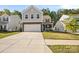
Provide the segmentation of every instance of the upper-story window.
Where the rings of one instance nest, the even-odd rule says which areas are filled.
[[[8,17],[7,16],[6,21],[8,21]]]
[[[28,15],[25,15],[25,19],[28,19]]]
[[[8,16],[7,18],[3,17],[3,21],[8,21]]]
[[[46,19],[46,22],[49,22],[49,19]]]
[[[32,15],[31,13],[31,19],[35,18],[34,17],[33,13]]]
[[[3,16],[3,21],[5,21],[5,18]]]
[[[39,18],[39,14],[37,14],[37,18]]]

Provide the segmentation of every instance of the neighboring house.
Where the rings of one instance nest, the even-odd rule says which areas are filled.
[[[79,21],[79,15],[78,14],[74,15],[62,15],[62,16],[59,20],[59,22],[58,20],[53,29],[55,31],[63,32],[68,31],[66,32],[71,32],[71,30],[66,30],[65,26],[67,26],[62,22],[65,20],[70,17],[75,18],[77,18]],[[79,32],[79,30],[76,31]],[[79,23],[79,22],[78,21],[78,23]]]
[[[45,31],[52,30],[53,24],[51,21],[51,17],[47,15],[43,15],[43,12],[39,9],[34,6],[31,6],[26,9],[22,11],[22,18],[21,25],[22,31],[36,31],[34,32],[39,31],[37,32]]]
[[[58,20],[53,29],[55,31],[57,31],[64,32],[65,30],[65,24],[62,22],[66,19],[70,17],[67,15],[62,15],[62,16],[59,20],[59,22]]]
[[[1,16],[0,17],[0,31],[18,31],[20,28],[20,21],[21,21],[19,16],[17,15],[9,15],[5,14]]]

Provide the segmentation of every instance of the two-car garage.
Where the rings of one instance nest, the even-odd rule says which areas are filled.
[[[41,32],[41,24],[23,24],[24,30],[24,32]]]

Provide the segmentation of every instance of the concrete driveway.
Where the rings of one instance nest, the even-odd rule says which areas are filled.
[[[0,39],[0,52],[3,53],[51,53],[51,50],[47,47],[45,43],[41,32],[23,32],[21,33],[7,37],[6,38]]]

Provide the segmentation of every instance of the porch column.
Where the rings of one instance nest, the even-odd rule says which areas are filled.
[[[43,31],[43,22],[41,25],[41,31]]]
[[[45,32],[46,30],[46,24],[45,26]]]
[[[24,28],[23,30],[24,26],[22,22],[20,25],[20,29],[23,33]]]

